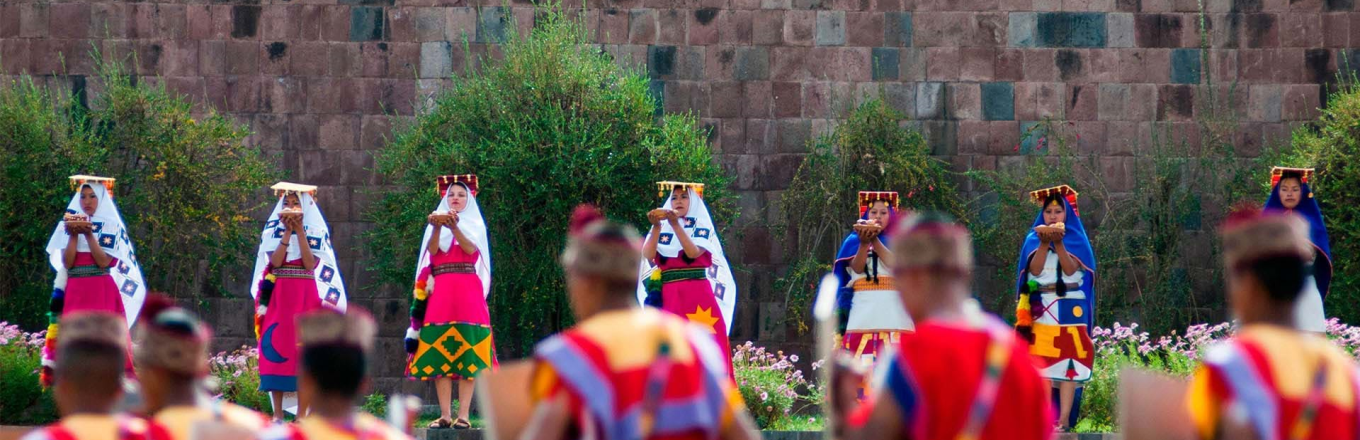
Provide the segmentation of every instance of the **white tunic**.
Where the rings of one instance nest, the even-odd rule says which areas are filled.
[[[860,287],[855,290],[846,331],[851,332],[880,331],[909,331],[914,329],[914,325],[901,302],[899,294],[894,287],[891,273],[881,261],[878,266],[879,283],[872,284],[864,273],[858,273],[848,266],[846,270],[850,277],[846,287],[855,288],[858,282]]]
[[[1041,291],[1040,298],[1044,309],[1051,312],[1038,314],[1039,310],[1035,310],[1034,320],[1038,323],[1053,325],[1074,324],[1076,323],[1062,323],[1058,321],[1053,309],[1054,303],[1061,299],[1085,299],[1085,293],[1078,288],[1068,288],[1065,297],[1059,297],[1055,291]],[[1058,257],[1056,252],[1049,250],[1046,255],[1043,269],[1037,277],[1026,271],[1030,280],[1036,281],[1042,288],[1055,284],[1059,277]],[[1073,285],[1080,286],[1084,279],[1084,271],[1078,270],[1071,275],[1062,275],[1062,281],[1070,286]]]
[[[1326,331],[1326,319],[1321,295],[1314,277],[1310,274],[1305,280],[1303,290],[1294,305],[1294,314],[1295,324],[1300,330],[1322,333]]]

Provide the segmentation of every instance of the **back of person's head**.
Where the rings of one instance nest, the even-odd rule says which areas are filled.
[[[927,270],[945,277],[968,279],[973,270],[973,255],[971,237],[967,229],[957,223],[950,215],[927,211],[918,213],[912,213],[896,223],[892,244],[894,256],[894,273],[917,270]]]
[[[64,412],[69,412],[75,407],[96,407],[111,411],[121,393],[127,354],[126,348],[127,334],[125,323],[120,315],[98,312],[79,312],[66,315],[60,321],[60,332],[57,339],[56,361],[54,367],[54,383],[58,404]]]
[[[576,208],[571,219],[568,244],[561,257],[561,263],[566,271],[599,278],[609,293],[623,295],[635,295],[641,259],[641,239],[634,227],[608,220],[598,209],[590,205],[581,205]]]
[[[351,306],[348,313],[342,313],[328,309],[312,312],[302,316],[299,321],[299,341],[301,345],[301,365],[304,374],[312,380],[320,394],[348,398],[357,397],[367,379],[367,366],[372,349],[376,326],[370,316],[362,310]]]
[[[1280,212],[1264,212],[1252,205],[1238,206],[1224,224],[1221,232],[1225,265],[1229,276],[1248,275],[1258,282],[1271,301],[1281,304],[1293,303],[1300,293],[1307,275],[1307,264],[1313,252],[1309,239],[1307,222],[1295,214]]]
[[[148,295],[133,334],[137,343],[133,352],[134,361],[140,369],[156,371],[176,380],[189,381],[203,377],[208,373],[208,348],[212,335],[210,328],[191,312],[176,305],[170,298],[159,293]]]

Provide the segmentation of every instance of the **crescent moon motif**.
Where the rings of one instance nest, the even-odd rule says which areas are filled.
[[[260,348],[261,356],[267,360],[274,363],[284,363],[289,360],[280,354],[274,347],[272,340],[272,333],[280,323],[274,323],[267,328],[263,334],[260,341]]]

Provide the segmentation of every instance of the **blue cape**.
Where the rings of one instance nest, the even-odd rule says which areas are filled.
[[[1096,280],[1095,275],[1097,264],[1087,233],[1080,217],[1065,197],[1059,197],[1066,211],[1065,232],[1063,243],[1068,252],[1081,262],[1084,279],[1080,289],[1085,297],[1083,308],[1087,311],[1083,316],[1089,332],[1094,327],[1096,296],[1094,290]],[[1026,274],[1030,260],[1039,249],[1040,241],[1033,228],[1044,225],[1043,208],[1041,207],[1022,246],[1017,269],[1017,295],[1022,292],[1027,280]],[[1078,387],[1075,393],[1071,409],[1068,415],[1068,426],[1076,426],[1081,410],[1084,387]],[[1038,295],[1032,295],[1031,306],[1037,320],[1040,311]],[[1059,391],[1055,387],[1051,392],[1051,399],[1055,412],[1059,405]],[[1055,415],[1055,420],[1062,415]]]
[[[1328,293],[1333,272],[1328,234],[1320,208],[1315,198],[1309,196],[1312,192],[1308,184],[1300,182],[1303,197],[1293,211],[1307,220],[1310,225],[1310,240],[1320,257],[1314,263],[1313,272],[1320,295],[1325,299]],[[1271,193],[1266,203],[1264,210],[1269,211],[1290,211],[1282,205],[1279,194],[1279,186],[1277,182],[1272,188]]]
[[[1066,250],[1083,264],[1084,280],[1080,289],[1084,293],[1086,303],[1083,307],[1087,312],[1083,316],[1089,329],[1094,327],[1096,296],[1094,290],[1097,263],[1088,236],[1081,219],[1066,198],[1059,198],[1066,212],[1065,231],[1063,242]],[[1030,260],[1039,249],[1040,240],[1033,228],[1044,225],[1043,210],[1041,207],[1022,246],[1017,265],[1017,295],[1022,292],[1027,280],[1026,274]],[[1037,303],[1037,295],[1030,298],[1033,303]],[[1039,311],[1035,309],[1036,319]]]
[[[837,279],[839,288],[837,298],[838,309],[843,325],[848,316],[853,297],[853,289],[846,287],[850,280],[850,275],[848,269],[849,264],[858,251],[861,242],[857,233],[852,230],[844,240],[837,254],[833,267],[833,273]],[[891,245],[887,228],[879,235],[879,239],[886,245]],[[897,209],[889,207],[889,219],[896,217]],[[868,210],[860,216],[860,220],[867,220]],[[890,219],[889,224],[893,224]]]

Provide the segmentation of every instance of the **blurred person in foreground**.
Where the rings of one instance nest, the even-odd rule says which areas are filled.
[[[134,361],[141,376],[142,396],[145,402],[144,413],[157,424],[165,428],[173,440],[228,439],[244,439],[257,438],[260,432],[269,425],[269,417],[241,406],[211,398],[205,391],[205,380],[209,372],[209,358],[208,351],[212,336],[210,328],[189,311],[176,306],[171,299],[154,293],[147,298],[138,322],[134,328],[134,336],[137,343],[133,352]]]
[[[728,372],[729,354],[723,353],[707,328],[692,324],[682,318],[651,308],[640,308],[635,293],[642,253],[640,237],[632,227],[608,221],[594,207],[580,206],[572,216],[569,242],[560,260],[565,270],[569,301],[579,324],[537,345],[531,393],[535,408],[521,439],[601,438],[606,439],[760,439],[759,435]]]
[[[1245,207],[1232,214],[1221,229],[1229,307],[1240,328],[1234,337],[1207,350],[1191,382],[1185,401],[1199,439],[1294,439],[1298,440],[1355,439],[1360,411],[1356,396],[1360,391],[1360,373],[1354,360],[1324,337],[1298,328],[1294,306],[1308,276],[1306,268],[1313,260],[1315,251],[1310,239],[1308,222],[1294,213],[1261,211],[1254,207]]]
[[[970,283],[973,267],[972,244],[968,231],[942,213],[911,214],[896,226],[893,243],[895,258],[892,269],[901,300],[916,325],[916,332],[904,336],[882,379],[865,403],[858,404],[856,388],[863,378],[842,365],[844,360],[833,363],[832,417],[842,439],[988,439],[1045,440],[1054,434],[1048,384],[1038,373],[1028,353],[1027,342],[1017,337],[1011,327],[976,307],[970,297]]]
[[[302,315],[298,322],[301,359],[299,365],[299,392],[311,402],[308,414],[296,423],[277,426],[265,431],[262,440],[412,440],[406,434],[375,417],[359,410],[357,402],[370,383],[367,367],[372,356],[376,326],[370,315],[354,306],[344,313],[332,309],[324,308]]]
[[[61,315],[60,322],[62,334],[55,347],[57,356],[52,368],[53,396],[61,417],[59,421],[26,434],[22,440],[170,440],[164,430],[142,419],[119,413],[115,409],[124,395],[123,384],[127,354],[128,333],[124,314],[101,311],[83,311]]]

